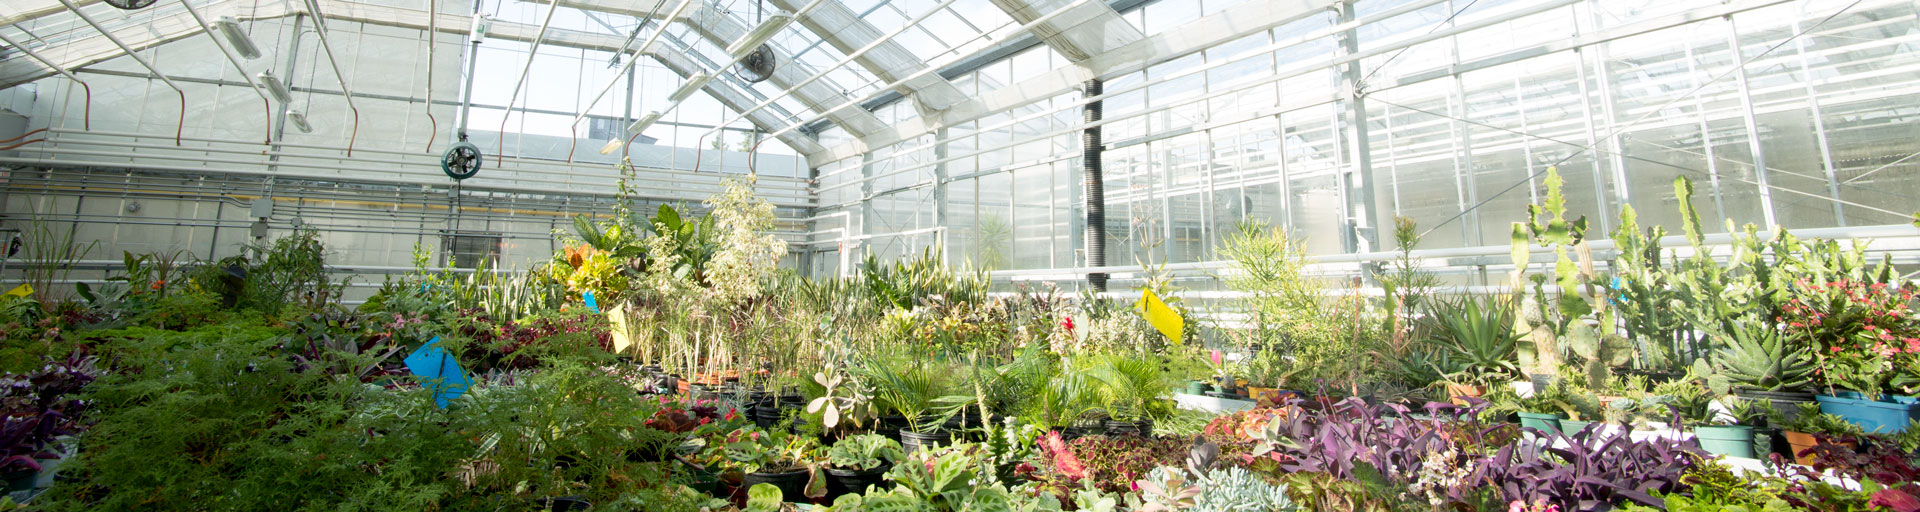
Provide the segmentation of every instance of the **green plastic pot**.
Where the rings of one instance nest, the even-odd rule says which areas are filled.
[[[1555,432],[1560,431],[1561,425],[1561,420],[1564,419],[1564,415],[1560,413],[1543,413],[1522,412],[1518,413],[1522,427],[1531,428],[1542,431]]]
[[[1586,429],[1592,423],[1589,421],[1585,421],[1566,419],[1561,419],[1559,422],[1560,431],[1565,434],[1570,436]]]
[[[1187,394],[1196,395],[1203,395],[1208,390],[1209,384],[1202,381],[1190,381],[1187,383],[1186,390]]]
[[[33,469],[18,469],[20,470],[10,471],[0,475],[0,479],[4,479],[9,493],[14,492],[29,491],[35,488],[38,471]]]
[[[1752,459],[1755,458],[1754,441],[1754,427],[1739,425],[1714,425],[1712,426],[1699,426],[1694,429],[1695,438],[1703,449],[1713,454]]]

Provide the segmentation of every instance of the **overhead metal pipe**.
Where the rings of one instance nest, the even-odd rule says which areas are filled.
[[[330,65],[335,72],[337,80],[342,88],[343,95],[354,118],[352,130],[346,152],[347,156],[351,157],[354,144],[357,137],[357,129],[360,117],[356,106],[353,101],[353,94],[331,46],[325,21],[317,0],[304,0],[310,13],[314,18],[314,27]]]
[[[545,34],[559,8],[558,4],[559,0],[553,0],[550,4],[548,12],[533,39],[526,62],[522,71],[515,82],[515,87],[509,98],[509,103],[506,105],[499,131],[501,139],[496,146],[496,160],[503,157],[505,142],[506,125],[511,116],[512,110],[533,63],[537,57]]]
[[[180,0],[183,6],[190,15],[202,28],[205,34],[209,37],[238,73],[248,84],[255,93],[262,99],[265,110],[266,121],[263,126],[268,133],[262,143],[270,145],[272,141],[272,121],[273,115],[271,102],[259,83],[248,72],[233,52],[222,43],[221,37],[216,34],[214,29],[197,10],[191,5],[189,0]]]
[[[121,49],[128,56],[145,68],[161,81],[176,91],[179,97],[181,106],[179,118],[176,129],[176,146],[180,146],[180,140],[184,127],[184,118],[187,107],[183,89],[176,84],[143,57],[101,25],[91,16],[87,14],[72,0],[57,0],[86,23],[94,28],[108,40]]]
[[[895,37],[958,1],[959,0],[945,0],[919,16],[890,32],[849,54],[833,64],[819,71],[801,82],[775,94],[759,103],[738,113],[733,117],[717,124],[718,127],[724,127],[745,118],[750,114],[772,104],[778,99],[788,96],[805,86],[825,77],[829,73],[850,63],[881,45],[891,41]]]
[[[0,42],[4,42],[9,46],[20,50],[28,56],[69,79],[81,85],[83,89],[83,127],[90,130],[90,114],[91,98],[90,87],[85,81],[80,79],[74,74],[35,52],[26,46],[0,34]],[[23,28],[15,27],[30,37],[37,38]]]
[[[698,0],[682,0],[662,21],[659,28],[647,37],[638,48],[634,50],[635,58],[630,58],[599,93],[581,111],[569,124],[570,130],[580,122],[597,104],[639,60],[639,56],[644,55],[647,51],[664,33],[674,20],[680,18],[684,11]]]
[[[906,77],[887,84],[864,96],[827,109],[823,109],[809,118],[772,132],[767,137],[776,137],[826,117],[828,113],[859,105],[885,91],[889,91],[906,83],[940,71],[940,66],[931,66]],[[1009,36],[1030,31],[1092,0],[1075,0],[1075,1],[1055,11],[1020,26],[1010,33]]]
[[[437,120],[433,115],[431,111],[433,104],[433,73],[435,65],[434,59],[437,36],[438,0],[427,0],[428,31],[424,34],[427,42],[426,61],[427,70],[424,107],[424,112],[430,123],[430,138],[426,149],[428,153],[432,153],[434,143],[437,139]]]
[[[748,39],[769,39],[786,25],[796,21],[827,0],[813,0],[786,18],[785,22],[780,22],[778,27],[758,26],[750,28],[748,33],[743,36]],[[670,97],[670,103],[659,113],[663,115],[670,112],[691,95],[693,91],[686,91],[690,87],[695,91],[705,87],[706,83],[717,76],[702,73],[697,73],[688,76],[686,83]],[[734,66],[751,54],[752,47],[744,50],[734,48],[730,46],[727,50],[732,58],[727,62],[717,67],[713,72],[719,73]],[[570,126],[570,130],[590,111],[594,105],[590,104],[580,112]],[[728,121],[717,126],[700,137],[701,140],[716,133],[733,121]],[[603,152],[610,152],[610,148],[603,148]],[[662,24],[661,31],[665,31],[666,25]],[[750,42],[744,39],[735,43]],[[593,102],[597,104],[599,97]],[[696,168],[698,165],[698,160],[696,160]],[[609,88],[613,85],[610,81]],[[737,116],[734,120],[740,119]],[[757,48],[757,44],[752,46]],[[772,97],[767,101],[772,101]],[[615,140],[619,140],[616,136]]]

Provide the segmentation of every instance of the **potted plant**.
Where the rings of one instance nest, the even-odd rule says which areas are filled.
[[[1435,366],[1444,376],[1448,395],[1457,405],[1466,405],[1464,398],[1486,396],[1488,386],[1508,381],[1520,374],[1516,363],[1519,337],[1513,325],[1514,317],[1511,311],[1496,300],[1467,297],[1452,301],[1436,301],[1429,331],[1433,333],[1433,341],[1447,349]]]
[[[808,492],[816,489],[816,482],[823,486],[824,479],[815,478],[817,439],[805,436],[793,436],[780,431],[767,431],[751,426],[745,426],[709,441],[703,459],[708,467],[718,473],[722,482],[738,482],[731,494],[737,498],[743,495],[743,490],[764,483],[778,487],[787,497],[818,496],[823,492]]]
[[[1805,465],[1814,462],[1808,451],[1819,444],[1833,444],[1850,447],[1857,445],[1855,438],[1863,433],[1859,427],[1835,415],[1822,413],[1820,405],[1812,403],[1798,404],[1799,411],[1791,416],[1778,412],[1769,418],[1777,428],[1781,429],[1790,447],[1793,458],[1797,463]]]
[[[1810,387],[1815,367],[1810,347],[1792,342],[1787,334],[1763,321],[1749,318],[1733,322],[1729,328],[1714,336],[1723,346],[1719,354],[1720,374],[1725,376],[1741,398],[1768,401],[1773,408],[1795,413],[1798,404],[1814,402],[1814,394],[1804,391]]]
[[[1802,279],[1786,289],[1787,303],[1781,307],[1781,318],[1795,342],[1811,347],[1827,393],[1815,397],[1824,413],[1840,416],[1870,432],[1900,433],[1914,420],[1920,418],[1920,399],[1888,393],[1894,390],[1910,390],[1918,382],[1908,371],[1920,365],[1920,355],[1909,348],[1920,341],[1920,320],[1913,312],[1914,291],[1912,286],[1889,286],[1893,274],[1883,267],[1869,279],[1857,275],[1821,282]]]
[[[827,500],[845,494],[863,494],[872,486],[881,483],[882,477],[892,466],[905,458],[905,452],[897,441],[875,434],[862,434],[841,439],[828,451],[827,486]]]
[[[1156,362],[1121,354],[1108,354],[1097,357],[1089,372],[1096,383],[1096,393],[1108,416],[1103,425],[1108,435],[1127,434],[1150,436],[1153,428],[1152,416],[1157,413],[1171,412],[1171,406],[1166,399],[1160,397],[1166,383]]]
[[[879,363],[868,366],[867,381],[873,386],[875,398],[904,420],[907,426],[899,431],[900,441],[906,451],[911,452],[951,442],[952,434],[944,429],[945,418],[935,417],[936,405],[943,395],[943,384],[934,369],[922,362],[913,362],[896,367],[890,364]]]
[[[1720,402],[1728,409],[1728,413],[1720,414],[1709,412],[1709,419],[1697,425],[1693,429],[1696,439],[1703,449],[1714,454],[1751,459],[1756,457],[1755,441],[1756,423],[1765,421],[1765,417],[1756,417],[1753,413],[1754,409],[1753,401],[1737,398],[1728,398]]]
[[[1549,386],[1542,389],[1538,389],[1529,396],[1518,398],[1517,403],[1519,422],[1522,427],[1531,428],[1543,432],[1562,432],[1562,421],[1576,417],[1578,413],[1568,399],[1564,390],[1558,386]]]

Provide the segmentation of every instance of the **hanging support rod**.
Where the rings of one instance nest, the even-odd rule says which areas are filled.
[[[248,72],[234,53],[227,48],[201,14],[191,5],[189,0],[181,0],[181,3],[194,20],[200,25],[206,35],[213,40],[214,44],[252,89],[261,99],[266,109],[265,116],[267,120],[264,126],[267,131],[263,144],[271,145],[272,139],[272,123],[273,114],[271,102],[262,87]]]
[[[183,89],[181,88],[143,57],[101,25],[91,16],[86,14],[73,0],[57,0],[86,23],[94,28],[108,40],[118,47],[128,56],[145,68],[161,81],[176,91],[179,97],[181,106],[179,118],[176,128],[176,146],[180,146],[184,125],[184,118],[187,107]]]
[[[331,48],[330,41],[324,17],[321,12],[317,0],[304,0],[308,10],[314,19],[314,27],[330,65],[335,72],[337,80],[341,86],[344,97],[354,118],[353,126],[346,151],[346,156],[351,157],[354,143],[357,138],[357,129],[360,118],[357,108],[352,100],[354,96],[346,80],[346,76],[341,69],[334,52]]]
[[[83,125],[85,129],[90,130],[90,116],[91,96],[90,87],[86,82],[67,70],[59,66],[25,46],[0,33],[0,41],[12,47],[20,50],[28,56],[69,79],[82,85],[84,94]],[[15,27],[32,38],[39,39],[21,28]]]

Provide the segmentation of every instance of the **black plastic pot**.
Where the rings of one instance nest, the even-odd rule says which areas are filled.
[[[1812,403],[1816,401],[1812,393],[1782,391],[1784,392],[1766,391],[1748,388],[1742,388],[1735,391],[1736,396],[1744,399],[1755,400],[1765,400],[1770,402],[1774,409],[1780,412],[1785,420],[1791,422],[1798,418],[1799,414],[1798,405],[1802,403]]]
[[[1153,430],[1153,422],[1149,419],[1143,419],[1136,421],[1128,421],[1108,420],[1104,422],[1104,433],[1109,436],[1126,435],[1133,435],[1151,438]]]
[[[952,441],[952,433],[942,430],[938,430],[927,433],[918,433],[906,428],[899,431],[901,443],[905,452],[912,453],[923,450],[929,450],[938,446],[950,445]]]
[[[891,487],[883,484],[884,480],[883,476],[890,470],[891,465],[884,465],[866,471],[831,468],[827,469],[826,500],[830,502],[841,495],[850,494],[864,494],[870,486]]]
[[[1102,425],[1078,426],[1072,426],[1061,429],[1061,436],[1064,441],[1071,441],[1075,439],[1096,435],[1104,435],[1106,426]]]
[[[810,472],[805,467],[791,470],[779,472],[758,472],[746,474],[741,487],[745,489],[751,489],[755,484],[764,483],[773,485],[782,491],[784,501],[793,502],[807,502],[804,493]]]
[[[968,410],[948,417],[942,426],[947,430],[970,438],[976,437],[983,425],[981,418],[975,411]]]
[[[904,416],[898,415],[886,415],[879,417],[876,423],[876,432],[884,436],[897,442],[901,441],[899,432],[907,428],[909,424]]]

